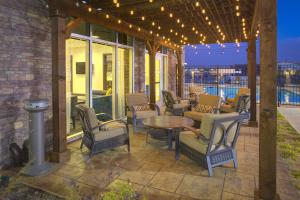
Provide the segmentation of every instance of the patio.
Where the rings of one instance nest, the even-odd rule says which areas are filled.
[[[9,144],[13,141],[22,144],[28,135],[28,116],[23,109],[23,101],[28,98],[45,98],[50,100],[50,108],[46,114],[47,152],[50,161],[59,163],[60,168],[48,176],[33,178],[16,176],[17,180],[70,199],[75,199],[81,196],[91,199],[118,182],[130,180],[136,189],[151,199],[278,199],[280,194],[281,199],[298,199],[298,195],[291,184],[286,166],[277,155],[277,101],[276,94],[277,34],[277,5],[275,0],[269,1],[255,0],[219,1],[171,1],[167,5],[165,1],[125,1],[124,5],[117,1],[110,2],[98,1],[55,0],[36,2],[33,15],[30,3],[22,5],[27,9],[16,8],[19,3],[3,3],[2,10],[6,11],[3,19],[10,22],[5,24],[6,30],[10,30],[9,34],[5,33],[7,46],[11,47],[11,41],[17,41],[13,45],[21,47],[17,54],[13,47],[8,57],[4,49],[3,59],[7,57],[3,78],[3,100],[1,101],[4,114],[0,124],[3,128],[1,144],[5,144],[1,156],[1,163],[9,162]],[[241,136],[238,141],[238,170],[234,171],[231,165],[214,169],[215,173],[213,177],[208,177],[205,169],[200,167],[183,155],[179,161],[174,160],[174,151],[170,151],[156,143],[145,144],[145,134],[141,133],[135,134],[131,133],[131,155],[123,147],[101,153],[89,158],[88,151],[79,149],[79,142],[67,145],[68,105],[67,101],[72,93],[67,91],[69,78],[67,74],[69,70],[66,61],[66,41],[75,29],[84,24],[88,24],[88,49],[92,47],[93,25],[97,25],[114,31],[114,46],[116,55],[119,47],[118,34],[121,33],[136,38],[142,45],[134,50],[144,58],[132,64],[131,73],[132,77],[128,83],[133,89],[124,93],[145,93],[146,86],[145,75],[145,52],[149,54],[148,65],[149,75],[149,95],[150,103],[156,103],[156,56],[160,51],[161,46],[166,48],[171,60],[167,77],[173,86],[166,89],[176,91],[176,96],[183,97],[184,46],[200,44],[208,48],[209,44],[217,44],[224,48],[227,42],[239,45],[243,42],[248,44],[247,56],[248,74],[251,103],[249,126],[257,128],[243,127]],[[85,83],[90,86],[85,88],[86,106],[93,107],[93,83],[93,65],[92,54],[88,54],[89,58],[79,63],[87,70]],[[256,39],[260,37],[260,110],[256,113]],[[122,110],[124,106],[118,91],[113,91],[113,96],[116,100],[113,111]],[[22,45],[18,41],[23,38],[13,34],[25,26],[26,39]],[[121,83],[120,78],[115,75],[111,81],[114,87]],[[20,26],[14,23],[13,13],[17,14],[17,19],[24,24]],[[28,41],[33,43],[31,48],[25,48]],[[39,27],[42,34],[33,34]],[[115,112],[113,117],[117,118],[119,113]],[[119,72],[117,63],[114,68]],[[20,69],[29,71],[24,74]],[[16,57],[16,63],[10,63]],[[258,125],[257,115],[261,119]],[[29,66],[24,66],[24,59]],[[22,18],[28,19],[23,23]],[[46,63],[39,63],[40,59]],[[33,27],[31,21],[35,22]]]
[[[102,192],[119,182],[129,181],[132,183],[135,190],[143,194],[148,199],[180,199],[184,200],[193,199],[232,199],[243,200],[254,199],[254,190],[258,185],[258,128],[242,127],[240,136],[237,144],[238,170],[234,170],[232,164],[214,168],[214,177],[208,177],[207,170],[201,167],[186,157],[182,155],[179,161],[175,161],[174,156],[174,151],[168,151],[165,143],[155,140],[145,143],[145,134],[141,132],[135,134],[131,133],[131,154],[128,154],[125,146],[101,153],[89,158],[87,148],[79,149],[80,141],[69,144],[68,148],[71,152],[71,160],[60,165],[59,169],[53,173],[46,176],[33,178],[29,177],[21,177],[16,180],[22,182],[68,199],[95,199],[99,198]],[[299,199],[298,194],[291,182],[285,162],[278,156],[277,167],[277,188],[282,200]]]

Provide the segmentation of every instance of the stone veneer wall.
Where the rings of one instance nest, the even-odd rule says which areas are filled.
[[[168,90],[170,90],[176,92],[176,71],[177,59],[175,54],[173,50],[168,50]]]
[[[28,114],[23,109],[23,100],[30,98],[47,98],[51,104],[52,98],[51,53],[51,29],[48,10],[42,4],[39,0],[4,0],[0,2],[0,36],[1,40],[0,45],[0,168],[9,163],[10,159],[9,144],[15,142],[21,146],[24,140],[28,138]],[[52,141],[52,124],[51,120],[52,116],[52,107],[50,106],[45,115],[46,127],[46,148],[50,150]]]
[[[134,91],[137,92],[144,92],[145,88],[145,44],[143,41],[135,40],[134,47]]]

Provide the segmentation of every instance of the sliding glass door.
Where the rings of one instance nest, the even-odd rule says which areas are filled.
[[[67,39],[66,42],[66,111],[67,117],[66,115],[67,127],[67,134],[73,134],[81,131],[81,128],[76,109],[76,105],[80,104],[84,104],[89,105],[89,66],[88,62],[89,54],[88,41],[84,40],[74,39]]]
[[[97,114],[101,113],[105,113],[112,117],[114,112],[114,106],[113,100],[114,102],[115,84],[114,79],[115,69],[115,47],[113,46],[96,43],[92,43],[92,48],[93,52],[92,57],[93,62],[92,63],[92,106]],[[107,120],[107,118],[103,116],[102,120]]]
[[[163,89],[167,89],[167,82],[164,80],[168,80],[166,79],[167,69],[167,56],[159,53],[156,55],[155,64],[155,96],[156,102],[162,102],[161,93],[161,92]],[[150,71],[149,60],[150,58],[148,53],[146,53],[145,56],[145,77],[146,93],[149,97],[150,93],[150,82],[149,69]]]
[[[118,56],[118,61],[117,70],[118,72],[116,76],[116,80],[118,88],[117,89],[117,95],[116,93],[117,99],[117,108],[118,108],[117,112],[117,116],[118,118],[126,116],[125,115],[125,95],[132,92],[132,49],[119,47],[117,52]]]

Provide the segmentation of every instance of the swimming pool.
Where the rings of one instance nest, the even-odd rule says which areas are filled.
[[[221,86],[218,88],[215,86],[204,86],[204,91],[212,95],[217,95],[219,94],[223,99],[228,98],[234,98],[238,91],[239,87],[227,87]],[[296,93],[289,91],[285,89],[280,89],[279,91],[278,89],[278,94],[279,100],[281,104],[289,104],[291,103],[296,104],[300,104],[300,95]],[[257,87],[257,92],[256,94],[257,100],[258,103],[260,99],[259,88],[259,87]],[[219,89],[219,93],[218,91]]]

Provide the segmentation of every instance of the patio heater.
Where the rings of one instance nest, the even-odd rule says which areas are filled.
[[[48,173],[53,169],[55,165],[51,163],[45,162],[45,141],[44,118],[44,111],[48,108],[49,104],[47,99],[32,99],[24,101],[24,109],[29,112],[29,161],[27,165],[22,169],[22,174],[30,176],[37,176]]]

